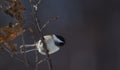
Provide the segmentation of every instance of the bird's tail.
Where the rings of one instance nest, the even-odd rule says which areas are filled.
[[[31,49],[27,50],[24,51],[23,48],[27,49],[28,48],[35,47],[37,45],[35,44],[29,44],[25,45],[21,45],[20,48],[20,52],[22,53],[26,53],[31,52],[37,50],[36,48]]]

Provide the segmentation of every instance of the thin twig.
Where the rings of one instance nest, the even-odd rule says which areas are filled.
[[[47,58],[45,58],[37,62],[37,64],[41,64],[43,62],[47,60]]]
[[[6,46],[3,47],[5,51],[6,51],[11,55],[9,56],[13,57],[13,51],[12,53],[8,47],[9,47],[9,46],[7,42],[4,42],[4,45]]]
[[[53,17],[47,21],[41,28],[40,30],[42,31],[47,25],[53,21],[57,20],[59,18],[57,17]]]
[[[26,66],[29,68],[29,67],[26,55],[25,51],[25,47],[24,44],[25,46],[23,39],[23,35],[22,38],[23,44],[24,48],[23,46],[23,51],[24,53],[23,54]]]
[[[38,70],[38,63],[37,65],[38,59],[38,54],[37,50],[35,50],[35,70]],[[35,30],[34,31],[31,27],[31,29],[29,29],[32,34],[32,38],[35,44]],[[34,29],[36,28],[34,24]],[[36,48],[36,46],[34,47]]]
[[[16,55],[16,57],[14,57],[15,59],[25,64],[24,60],[20,59],[21,58]]]
[[[24,53],[23,54],[26,66],[27,66],[28,70],[30,70],[27,58],[25,51],[25,45],[24,47],[25,43],[23,32],[22,32],[21,36],[22,38],[23,50]],[[23,31],[21,29],[23,28],[21,28],[20,31]]]
[[[42,44],[43,42],[43,47],[45,51],[46,55],[46,57],[48,60],[47,61],[49,68],[49,70],[52,70],[52,64],[49,53],[48,54],[49,50],[47,48],[46,43],[45,43],[43,34],[40,28],[39,22],[40,24],[40,22],[37,15],[39,14],[37,14],[38,10],[37,7],[38,9],[38,4],[36,5],[32,5],[31,0],[30,2],[33,12],[33,18],[34,16],[36,26],[39,32],[39,34],[41,38]]]

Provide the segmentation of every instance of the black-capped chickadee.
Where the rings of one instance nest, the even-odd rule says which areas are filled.
[[[60,46],[61,48],[65,43],[65,42],[64,38],[60,35],[52,34],[54,35],[45,35],[44,38],[47,48],[49,52],[49,54],[52,54],[60,50]],[[37,46],[36,47],[35,49],[32,49],[25,51],[25,53],[30,52],[36,50],[38,50],[39,53],[43,55],[46,55],[45,51],[43,47],[43,42],[42,44],[41,40],[40,40],[34,44],[31,44],[25,45],[24,44],[25,48],[33,46]],[[23,45],[22,46],[21,44],[20,48],[23,48]],[[23,51],[20,52],[23,53]]]

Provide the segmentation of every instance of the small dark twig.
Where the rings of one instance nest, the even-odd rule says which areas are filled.
[[[57,20],[59,18],[57,17],[53,17],[46,22],[45,23],[41,28],[40,30],[42,31],[47,25],[53,21]]]
[[[28,70],[30,70],[28,62],[25,51],[25,45],[24,47],[25,43],[23,34],[22,33],[22,40],[24,48],[23,46],[23,53],[24,51],[23,56],[25,61],[26,67],[27,65]]]
[[[35,70],[38,70],[38,63],[37,65],[38,59],[38,53],[36,49],[35,51],[35,64],[36,62],[35,66]],[[29,28],[29,30],[32,34],[32,38],[35,44],[35,30],[34,30],[31,28]],[[34,24],[34,29],[36,29],[35,25]],[[36,48],[36,46],[34,47]]]

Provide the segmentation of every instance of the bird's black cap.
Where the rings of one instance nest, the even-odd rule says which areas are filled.
[[[65,40],[63,36],[55,34],[54,34],[61,42],[54,41],[56,42],[54,43],[58,46],[63,46],[65,44]]]

